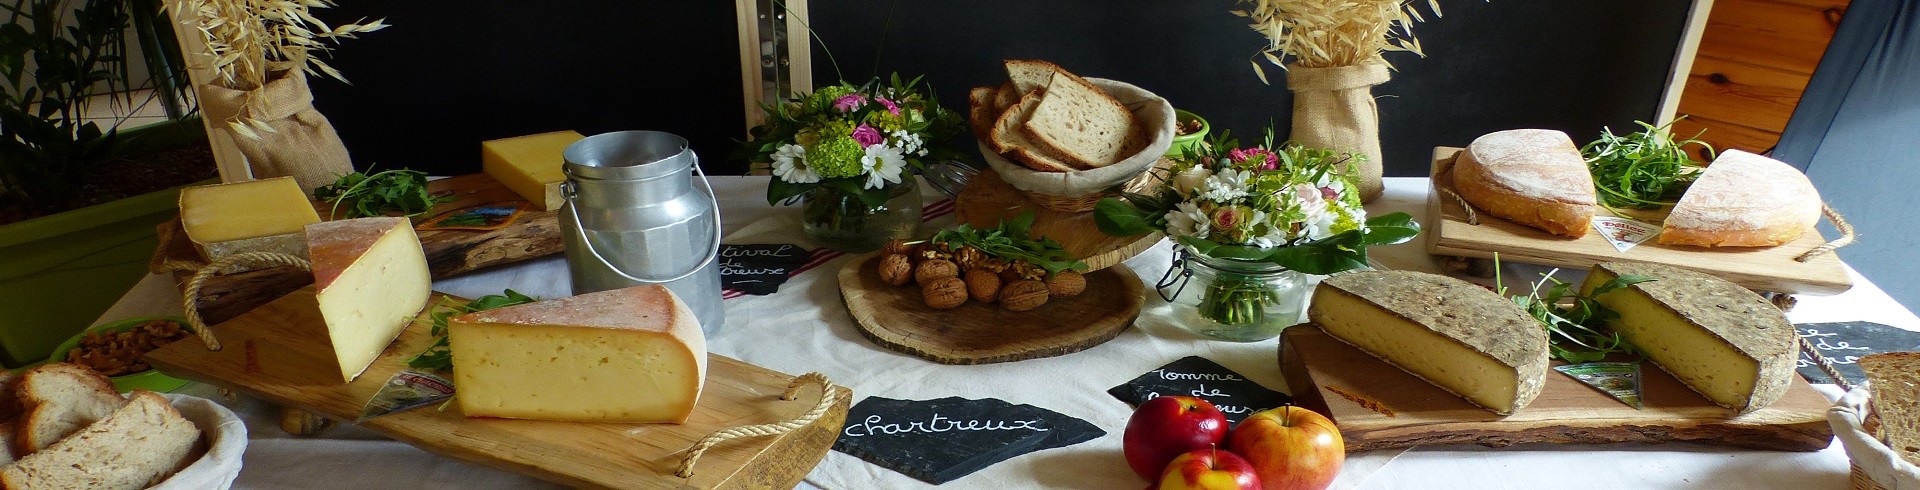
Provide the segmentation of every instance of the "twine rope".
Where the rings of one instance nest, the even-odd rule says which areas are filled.
[[[1477,213],[1472,205],[1450,187],[1440,187],[1440,190],[1453,199],[1466,213],[1467,223],[1476,226],[1480,224],[1477,215]]]
[[[1852,385],[1839,371],[1829,358],[1820,353],[1807,339],[1796,334],[1799,346],[1802,352],[1815,361],[1818,368],[1840,387],[1842,391],[1852,391]]]
[[[1820,255],[1832,252],[1839,248],[1849,245],[1855,241],[1857,235],[1852,225],[1830,205],[1822,203],[1822,213],[1835,227],[1841,233],[1840,237],[1812,249],[1794,259],[1799,262],[1806,262]]]
[[[194,271],[183,292],[183,308],[188,326],[203,342],[210,351],[218,351],[223,348],[211,330],[207,326],[199,312],[198,303],[200,290],[206,281],[221,270],[234,265],[245,263],[260,264],[268,266],[292,266],[311,271],[311,263],[305,258],[294,255],[274,252],[245,252],[227,256],[207,264],[188,261],[166,261],[160,266],[163,271]]]
[[[810,372],[795,378],[780,399],[790,401],[796,398],[801,387],[809,383],[819,385],[822,391],[819,403],[808,411],[793,419],[777,423],[741,426],[723,429],[707,436],[692,446],[675,471],[675,475],[682,478],[691,478],[696,464],[706,451],[718,444],[732,439],[767,436],[783,434],[811,424],[821,418],[839,400],[839,394],[830,379],[818,372]]]

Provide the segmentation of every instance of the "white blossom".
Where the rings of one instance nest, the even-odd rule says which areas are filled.
[[[775,176],[789,183],[814,183],[821,180],[821,176],[806,163],[806,150],[804,146],[791,144],[778,147],[773,155],[773,172]]]
[[[1227,203],[1247,196],[1247,181],[1254,174],[1250,171],[1240,171],[1227,169],[1208,177],[1205,181],[1206,190],[1202,193],[1201,198],[1218,203]]]
[[[1174,236],[1185,236],[1204,239],[1209,235],[1211,223],[1207,213],[1203,212],[1196,204],[1189,202],[1182,202],[1177,204],[1176,209],[1168,212],[1165,217],[1168,223],[1168,233]]]
[[[868,177],[864,188],[873,189],[881,188],[888,184],[902,182],[901,173],[905,166],[905,159],[900,149],[889,145],[877,144],[866,148],[865,153],[860,159],[863,171]]]
[[[1183,197],[1190,197],[1194,195],[1195,190],[1201,188],[1209,177],[1213,175],[1212,171],[1204,165],[1196,165],[1177,174],[1172,177],[1172,185],[1176,192]]]

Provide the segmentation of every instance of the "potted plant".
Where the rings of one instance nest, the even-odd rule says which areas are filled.
[[[156,244],[154,226],[173,217],[179,187],[212,178],[216,171],[198,120],[180,119],[122,132],[115,119],[102,122],[85,117],[97,98],[118,97],[108,103],[132,105],[174,99],[179,93],[164,88],[151,91],[147,101],[125,95],[133,86],[127,60],[130,33],[147,56],[148,74],[160,85],[185,78],[165,22],[158,22],[154,0],[86,0],[70,10],[66,0],[16,0],[0,7],[11,20],[0,28],[0,220],[0,293],[8,305],[0,320],[0,362],[13,366],[40,360],[62,341],[87,327],[146,273],[146,264]]]

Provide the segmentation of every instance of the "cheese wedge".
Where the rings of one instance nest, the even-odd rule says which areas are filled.
[[[584,138],[580,133],[568,130],[486,141],[482,143],[482,170],[521,196],[543,211],[558,209],[563,199],[559,187],[566,179],[563,169],[564,161],[562,155],[567,146]]]
[[[1623,275],[1651,276],[1655,279],[1600,295],[1595,299],[1620,315],[1611,326],[1656,365],[1715,404],[1745,413],[1764,407],[1784,395],[1797,362],[1795,330],[1779,309],[1752,291],[1711,275],[1664,265],[1619,262],[1595,264],[1580,289],[1588,295],[1598,286]]]
[[[1477,138],[1457,157],[1452,168],[1452,184],[1460,196],[1487,213],[1558,235],[1577,238],[1586,234],[1596,201],[1596,190],[1586,163],[1579,150],[1565,133],[1553,130],[1537,129],[1516,129],[1494,132]]]
[[[1719,155],[1682,196],[1665,219],[1662,232],[1658,239],[1660,244],[1706,246],[1772,246],[1792,242],[1813,227],[1820,217],[1822,205],[1817,191],[1804,173],[1782,162],[1739,150],[1727,150]]]
[[[451,319],[448,332],[460,408],[466,415],[545,420],[641,423],[683,423],[691,413],[703,387],[707,355],[703,334],[691,310],[664,286],[644,285],[476,312]]]
[[[324,318],[326,338],[331,346],[343,382],[354,380],[405,329],[426,306],[431,292],[430,274],[422,246],[409,220],[397,217],[376,217],[323,222],[305,227],[319,310]]]
[[[1530,403],[1541,391],[1550,358],[1545,330],[1519,306],[1482,287],[1444,276],[1410,271],[1367,271],[1336,275],[1323,281],[1316,289],[1309,305],[1309,319],[1330,335],[1476,405],[1500,415],[1508,415]]]
[[[301,233],[304,226],[321,221],[314,207],[296,181],[291,176],[184,188],[178,198],[183,229],[189,239],[207,260],[212,261],[237,253],[258,251],[283,253],[302,256],[306,255],[305,241]]]

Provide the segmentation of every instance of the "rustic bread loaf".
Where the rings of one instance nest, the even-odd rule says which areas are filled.
[[[1665,226],[1658,240],[1660,244],[1704,246],[1775,246],[1796,240],[1818,221],[1822,206],[1818,192],[1804,174],[1783,162],[1738,150],[1727,150],[1719,155],[1681,197],[1665,220]]]
[[[1139,151],[1147,142],[1143,129],[1132,111],[1089,82],[1069,74],[1055,73],[1049,86],[1023,128],[1031,139],[1057,154],[1076,167],[1097,168],[1115,163]]]
[[[105,376],[83,366],[67,363],[56,363],[40,366],[24,373],[16,388],[15,397],[26,410],[16,421],[14,454],[27,455],[51,445],[88,425],[106,417],[125,403]]]
[[[1870,401],[1880,423],[1876,435],[1891,449],[1911,464],[1920,465],[1920,352],[1892,352],[1865,356],[1857,361],[1869,380]]]
[[[1035,143],[1020,128],[1025,125],[1032,110],[1041,103],[1042,91],[1034,91],[1023,97],[1020,102],[1000,116],[992,129],[990,145],[994,150],[1010,159],[1037,171],[1066,172],[1077,170],[1077,168],[1065,162],[1057,155]]]
[[[998,88],[988,86],[975,87],[969,91],[969,116],[970,128],[974,136],[981,141],[988,141],[991,137],[992,127],[999,113],[993,106],[994,95]]]
[[[1564,132],[1539,129],[1516,129],[1495,132],[1476,138],[1456,159],[1452,168],[1452,184],[1458,194],[1483,212],[1562,236],[1578,238],[1587,232],[1595,203],[1595,189],[1590,172],[1579,150]]]
[[[188,459],[195,451],[201,432],[192,422],[184,418],[164,397],[146,390],[135,390],[126,403],[107,417],[40,451],[28,455],[0,470],[0,484],[9,489],[61,490],[66,489],[136,490],[156,484],[186,465]]]

